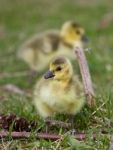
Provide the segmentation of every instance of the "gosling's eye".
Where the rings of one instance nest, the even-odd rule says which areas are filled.
[[[56,68],[56,71],[61,71],[62,69],[60,66]]]
[[[76,34],[78,34],[79,36],[80,32],[79,30],[78,30],[76,30]]]

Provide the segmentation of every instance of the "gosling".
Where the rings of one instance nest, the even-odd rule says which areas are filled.
[[[73,115],[77,114],[82,108],[85,102],[84,94],[83,89],[82,83],[79,80],[77,76],[73,74],[73,69],[71,64],[68,58],[66,57],[57,57],[57,58],[53,60],[50,64],[50,66],[49,70],[40,81],[37,82],[35,87],[34,90],[34,103],[36,107],[37,111],[41,117],[45,118],[53,116],[53,114],[57,113],[61,113]]]
[[[18,52],[18,57],[25,61],[29,66],[31,70],[37,71],[39,72],[44,70],[48,65],[51,60],[56,56],[64,55],[72,59],[74,59],[75,58],[73,53],[72,50],[75,44],[77,43],[77,46],[79,42],[79,46],[83,47],[84,43],[88,40],[87,39],[85,35],[85,30],[77,23],[73,21],[69,21],[65,23],[64,23],[61,29],[61,31],[54,30],[52,31],[47,31],[41,34],[38,34],[33,37],[24,43],[21,47]]]

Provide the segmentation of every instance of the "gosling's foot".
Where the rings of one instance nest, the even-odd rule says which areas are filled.
[[[75,136],[77,132],[76,129],[72,129],[69,131],[70,135]]]

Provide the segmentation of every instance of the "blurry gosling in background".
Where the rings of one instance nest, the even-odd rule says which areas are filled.
[[[77,76],[73,74],[73,69],[71,64],[69,60],[65,57],[57,57],[57,58],[53,60],[50,64],[50,67],[48,71],[41,80],[37,82],[34,91],[34,102],[37,110],[40,116],[44,118],[50,117],[55,113],[63,113],[75,115],[77,113],[81,110],[85,102],[83,89],[82,84],[79,80]]]
[[[50,60],[56,56],[62,55],[66,56],[70,58],[75,58],[75,56],[72,51],[74,45],[79,43],[80,46],[83,46],[83,43],[87,41],[87,39],[85,35],[85,30],[77,23],[73,21],[69,21],[65,23],[64,23],[61,29],[61,31],[57,31],[53,30],[54,31],[48,31],[41,34],[38,34],[33,37],[24,43],[18,52],[18,57],[25,61],[30,67],[32,70],[39,71],[43,71],[48,64],[49,64]]]

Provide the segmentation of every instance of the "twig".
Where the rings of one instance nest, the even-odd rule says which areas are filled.
[[[15,85],[11,84],[7,84],[1,87],[0,88],[1,90],[6,91],[17,94],[21,95],[25,95],[25,91],[24,91]]]
[[[2,131],[0,132],[0,136],[1,140],[3,138],[8,138],[10,136],[15,139],[22,138],[28,138],[32,135],[31,134],[30,132],[14,132],[10,133],[6,131]]]
[[[28,92],[23,90],[24,89],[21,89],[15,85],[13,84],[5,84],[7,85],[0,86],[0,90],[2,91],[11,93],[20,95],[21,96],[25,96],[31,98],[33,97],[31,96],[33,96],[31,91]],[[3,97],[0,97],[0,101],[2,98]]]
[[[84,88],[88,104],[90,105],[88,106],[94,106],[95,105],[94,92],[93,88],[90,74],[89,69],[86,58],[84,52],[84,50],[83,49],[79,47],[75,47],[75,51],[77,58],[79,64],[80,70],[81,73],[84,86]]]
[[[0,134],[0,139],[5,138],[12,137],[13,139],[28,138],[32,136],[32,133],[30,132],[12,132],[10,133],[6,131],[1,131]],[[57,134],[42,133],[39,133],[35,134],[35,137],[38,139],[53,140],[57,140],[62,138],[62,136]],[[87,136],[87,134],[82,133],[80,134],[76,134],[74,137],[75,139],[80,140],[80,141],[85,139]],[[97,138],[96,137],[95,133],[94,135],[93,133],[93,139]]]
[[[10,132],[12,133],[5,131],[0,131],[0,139],[4,139],[2,138],[8,139],[6,138],[10,137],[14,139],[27,139],[33,136],[33,135],[36,137],[34,138],[41,139],[50,140],[54,141],[59,140],[63,138],[63,135],[54,134],[46,133],[36,133],[35,136],[32,132],[25,132],[27,131],[21,132]],[[80,141],[85,140],[87,138],[88,134],[82,133],[78,133],[72,136],[74,137],[74,138]],[[107,134],[102,134],[100,135],[105,136],[110,139],[111,137],[111,142],[112,140],[111,144],[110,148],[112,148],[111,146],[113,146],[112,143],[113,145],[112,141],[113,143],[112,139],[113,141],[113,135]],[[92,139],[95,140],[97,135],[96,134],[92,134]],[[109,149],[109,150],[113,150],[113,149]]]

